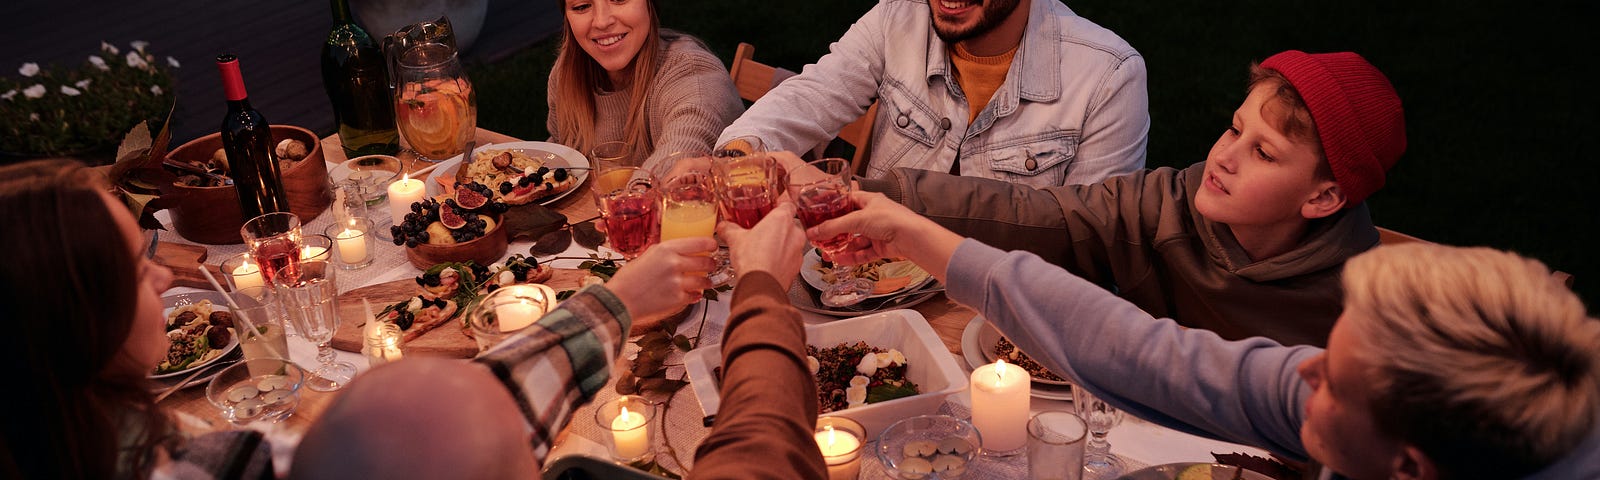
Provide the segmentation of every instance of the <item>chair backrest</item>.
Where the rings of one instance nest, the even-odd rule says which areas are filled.
[[[1389,244],[1398,244],[1415,242],[1428,243],[1434,243],[1429,241],[1413,236],[1382,227],[1377,227],[1380,239],[1380,245]],[[1557,270],[1552,270],[1552,277],[1570,289],[1574,282],[1574,278],[1572,274]]]
[[[778,84],[797,74],[792,71],[767,65],[753,60],[754,46],[742,41],[737,47],[729,72],[742,100],[752,102],[756,101]],[[877,111],[877,103],[875,100],[863,116],[844,126],[837,135],[837,139],[847,144],[854,150],[849,156],[855,172],[860,174],[865,172],[870,150],[870,139]],[[819,158],[828,155],[838,148],[830,148],[834,142],[826,142],[816,147],[810,152],[812,157]]]

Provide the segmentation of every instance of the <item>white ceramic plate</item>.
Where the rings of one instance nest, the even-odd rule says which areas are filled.
[[[993,362],[995,357],[990,348],[998,342],[1000,334],[980,316],[975,316],[963,330],[961,342],[963,356],[970,368],[974,369]],[[1072,400],[1071,384],[1067,382],[1040,379],[1036,377],[1032,379],[1031,394],[1035,397],[1058,400]]]
[[[164,319],[173,309],[183,306],[198,303],[202,300],[210,300],[213,305],[213,310],[229,311],[225,298],[214,292],[203,291],[163,297],[164,306],[163,315]],[[229,330],[229,343],[217,349],[223,352],[207,361],[194,363],[185,369],[167,373],[149,375],[153,379],[163,379],[183,376],[227,357],[238,347],[239,341],[236,334]]]
[[[588,177],[592,166],[585,156],[566,146],[548,142],[520,141],[478,146],[474,151],[475,156],[478,152],[492,151],[519,150],[534,158],[542,159],[549,168],[566,168],[577,167],[585,169],[568,171],[577,179],[573,188],[549,198],[541,200],[538,204],[547,205],[559,200],[579,190]],[[463,160],[461,154],[440,163],[430,172],[425,180],[425,187],[430,197],[441,193],[442,188],[437,179],[447,173],[454,174]]]
[[[816,267],[822,261],[816,248],[808,248],[804,255],[800,274],[807,284],[819,291],[824,291],[828,288],[828,284],[823,278],[823,273]],[[871,295],[867,298],[877,298],[894,295],[921,287],[933,279],[930,274],[906,260],[901,261],[907,263],[912,270],[911,279],[906,286],[896,290],[880,294]]]
[[[1235,478],[1241,478],[1245,480],[1271,480],[1268,476],[1249,470],[1240,471],[1239,467],[1217,464],[1194,463],[1175,463],[1152,466],[1128,473],[1117,478],[1117,480],[1170,480],[1175,478],[1186,469],[1196,465],[1209,465],[1207,478],[1218,480],[1227,480]]]

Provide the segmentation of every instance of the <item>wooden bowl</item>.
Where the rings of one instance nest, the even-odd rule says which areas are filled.
[[[484,267],[499,261],[507,253],[509,240],[507,231],[503,223],[503,216],[495,219],[495,225],[482,237],[465,242],[446,245],[425,244],[406,248],[406,255],[411,264],[420,270],[425,270],[439,263],[473,261]]]
[[[199,187],[179,185],[171,203],[165,203],[171,212],[175,229],[179,235],[192,241],[207,244],[235,244],[243,242],[239,230],[244,222],[237,189],[233,186]],[[280,174],[291,212],[300,217],[303,224],[309,223],[329,207],[332,199],[325,161],[320,140],[313,132],[300,127],[285,125],[271,125],[273,144],[291,138],[304,142],[309,149],[308,155]],[[168,153],[167,159],[189,163],[206,163],[222,145],[220,133],[214,133],[186,143]]]

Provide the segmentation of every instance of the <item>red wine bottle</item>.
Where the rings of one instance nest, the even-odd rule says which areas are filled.
[[[229,164],[229,173],[238,192],[244,221],[266,213],[289,211],[289,204],[284,191],[277,161],[272,154],[273,142],[269,124],[262,114],[250,106],[236,55],[224,54],[217,57],[218,67],[221,74],[228,110],[223,120],[220,132],[223,145]]]
[[[334,23],[330,34],[322,46],[321,69],[323,83],[335,113],[340,138],[347,158],[373,154],[395,155],[399,148],[399,139],[394,116],[394,102],[388,85],[387,62],[379,45],[353,20],[348,0],[331,0]]]

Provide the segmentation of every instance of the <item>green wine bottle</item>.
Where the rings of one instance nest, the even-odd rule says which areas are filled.
[[[399,148],[399,140],[394,117],[394,104],[388,85],[386,61],[378,45],[354,20],[347,0],[331,0],[334,18],[333,28],[321,50],[321,66],[324,85],[334,110],[340,136],[347,158],[373,154],[396,154]]]

